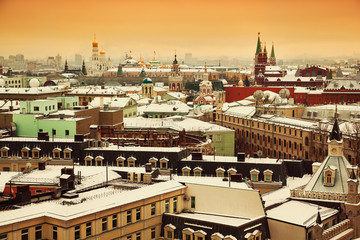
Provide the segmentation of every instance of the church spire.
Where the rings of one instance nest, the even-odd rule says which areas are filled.
[[[82,71],[83,75],[87,75],[87,73],[84,59],[83,58]]]
[[[330,134],[330,138],[329,139],[330,141],[334,140],[341,141],[342,138],[340,130],[337,119],[337,106],[336,104],[335,116],[335,120],[332,131]]]
[[[264,53],[267,54],[266,43],[265,41],[264,44]]]
[[[271,58],[275,58],[274,47],[274,43],[272,43],[271,57],[270,55]]]
[[[261,51],[261,45],[260,36],[260,32],[258,32],[258,38],[257,45],[256,54],[259,54]]]

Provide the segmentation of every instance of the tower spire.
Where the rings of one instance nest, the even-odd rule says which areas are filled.
[[[266,44],[266,42],[264,42],[264,53],[267,53]]]
[[[329,139],[330,141],[333,140],[341,141],[342,138],[340,130],[338,123],[337,116],[337,106],[336,104],[335,116],[335,120],[332,131],[330,134],[330,138]]]
[[[257,45],[256,54],[259,54],[261,50],[261,45],[260,36],[260,32],[258,32],[258,38]]]
[[[272,42],[272,47],[271,54],[271,58],[275,58],[274,47],[274,42]]]

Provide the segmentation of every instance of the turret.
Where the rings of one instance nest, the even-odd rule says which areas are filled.
[[[331,132],[329,138],[328,143],[329,141],[328,148],[328,152],[329,156],[336,156],[341,157],[343,154],[343,141],[341,132],[338,124],[337,115],[337,107],[336,105],[335,116],[335,121]]]
[[[271,55],[269,59],[270,61],[270,65],[275,66],[276,64],[276,59],[274,49],[274,43],[272,43],[272,46]]]

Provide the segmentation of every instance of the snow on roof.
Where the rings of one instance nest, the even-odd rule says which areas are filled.
[[[169,213],[166,215],[172,215],[178,217],[197,220],[201,221],[214,223],[226,225],[231,226],[238,227],[245,224],[250,222],[251,218],[237,217],[222,215],[207,213],[193,212],[195,213],[190,213],[170,214]],[[219,236],[222,240],[223,236],[223,235],[219,233],[215,233],[211,236],[217,235],[215,236]]]
[[[47,87],[43,87],[25,88],[0,88],[0,94],[23,94],[27,95],[32,94],[42,94],[55,93],[59,93],[63,92],[63,90],[62,88],[57,86],[56,87],[52,87],[48,86]]]
[[[117,97],[113,98],[109,97],[104,97],[101,99],[102,97],[96,97],[90,102],[92,103],[88,104],[94,107],[102,107],[101,102],[104,104],[108,104],[109,107],[118,108],[124,108],[128,103],[131,99],[131,97]]]
[[[265,68],[265,72],[270,71],[281,71],[282,70],[281,67],[277,66],[266,66]]]
[[[161,118],[144,118],[140,117],[134,118],[124,118],[124,125],[126,129],[133,128],[170,128],[174,129],[178,131],[182,131],[184,129],[188,132],[200,131],[201,132],[214,132],[231,131],[235,130],[230,129],[214,124],[195,119],[178,116],[166,118],[159,119]]]
[[[232,116],[249,117],[253,116],[255,114],[256,110],[255,106],[236,106],[238,107],[233,107],[226,109],[223,108],[223,114]]]
[[[265,202],[264,206],[267,207],[271,206],[278,203],[286,201],[290,196],[290,189],[294,189],[305,185],[310,181],[311,175],[304,175],[302,178],[290,177],[287,178],[287,186],[283,186],[283,187],[277,190],[276,190],[262,194],[262,198]]]
[[[212,237],[215,236],[216,236],[222,239],[223,238],[225,237],[220,233],[217,232],[211,235]]]
[[[227,235],[223,238],[226,239],[237,240],[237,238],[231,235]]]
[[[189,170],[190,172],[191,168],[187,166],[186,166],[181,169],[183,170]]]
[[[174,230],[177,228],[175,226],[171,224],[168,224],[163,227],[165,227],[170,228]]]
[[[19,175],[22,175],[22,173],[14,172],[0,172],[0,192],[3,192],[6,184],[8,182],[13,178]]]
[[[341,79],[341,80],[334,79],[329,83],[325,89],[325,92],[327,92],[327,90],[338,90],[342,88],[343,86],[345,89],[346,90],[360,90],[360,82],[354,79],[345,80]]]
[[[294,82],[298,81],[305,82],[316,81],[317,77],[305,77],[297,76],[290,74],[288,74],[283,77],[266,77],[264,81],[275,82],[277,82],[279,80],[282,82]],[[322,80],[326,80],[326,77],[322,77],[321,76]]]
[[[71,95],[108,95],[112,96],[117,95],[124,94],[124,93],[120,88],[116,87],[106,87],[102,89],[101,87],[97,86],[93,87],[83,88],[77,88],[73,89],[66,94]]]
[[[246,157],[244,161],[245,163],[264,164],[282,164],[283,160],[275,158],[267,158],[269,157],[263,158],[252,158]],[[238,161],[237,157],[233,156],[215,156],[215,160],[213,155],[203,155],[203,160],[200,161],[219,162],[238,162]],[[194,160],[184,158],[180,161],[192,161]]]
[[[142,152],[179,152],[183,151],[183,149],[179,147],[153,147],[133,146],[120,146],[111,144],[107,147],[93,147],[83,149],[85,150],[92,150],[111,151],[118,151],[125,152],[123,151],[135,152],[133,151]]]
[[[324,207],[306,202],[291,200],[271,209],[267,211],[267,217],[271,219],[275,219],[292,224],[302,226],[308,228],[315,225],[318,212],[319,210],[322,221],[332,216],[336,215],[340,211],[335,209]]]
[[[206,185],[210,186],[225,187],[229,188],[229,184],[228,181],[223,181],[223,178],[219,177],[215,177],[197,176],[198,177],[190,176],[179,176],[176,175],[172,176],[176,181],[184,183]],[[231,182],[231,188],[246,190],[257,191],[255,190],[254,190],[250,187],[244,182]]]
[[[189,112],[191,108],[186,104],[182,102],[178,101],[169,101],[169,102],[162,104],[154,103],[147,105],[146,110],[145,108],[144,113],[183,113],[185,114]]]
[[[187,97],[188,96],[180,92],[168,92],[167,94],[173,97],[178,99],[182,99]]]
[[[166,182],[156,183],[152,185],[148,185],[134,190],[126,191],[116,191],[111,195],[107,196],[105,201],[103,197],[99,198],[89,199],[81,203],[73,205],[67,205],[59,204],[58,201],[50,201],[27,205],[18,209],[0,212],[0,226],[2,226],[43,216],[66,221],[92,214],[111,208],[113,208],[152,197],[159,195],[186,188],[184,185],[175,181],[168,181]]]

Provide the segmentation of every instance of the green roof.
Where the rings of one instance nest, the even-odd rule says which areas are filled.
[[[145,84],[152,84],[153,83],[151,79],[149,78],[145,78],[142,83]]]
[[[259,54],[261,50],[260,35],[260,34],[259,32],[257,45],[256,54]]]
[[[344,156],[328,156],[322,163],[318,169],[312,177],[306,186],[305,185],[304,191],[308,191],[340,193],[347,193],[348,189],[347,180],[351,177],[347,168],[352,166]],[[324,170],[329,167],[336,169],[335,177],[334,186],[324,186]]]
[[[274,47],[274,45],[272,45],[271,56],[271,58],[275,58]]]

